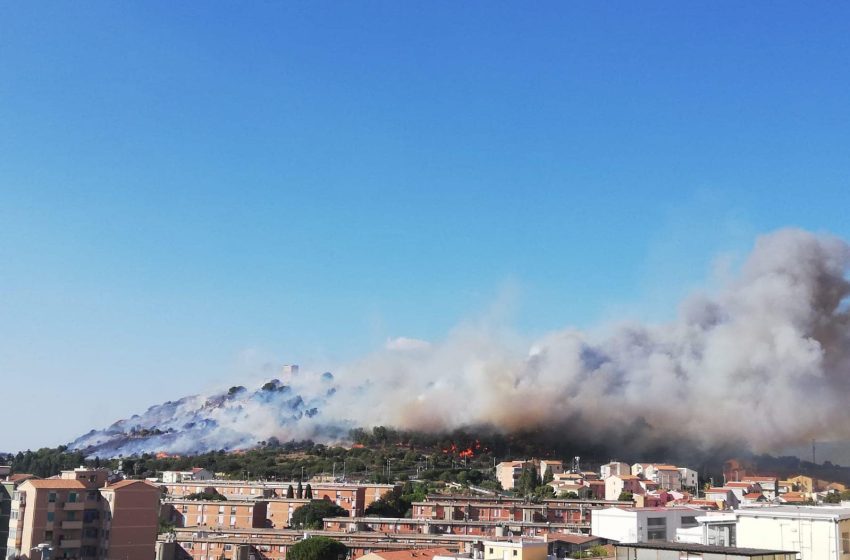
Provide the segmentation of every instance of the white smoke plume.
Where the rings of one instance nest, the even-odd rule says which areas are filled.
[[[443,340],[429,343],[407,339],[390,340],[385,349],[300,388],[301,404],[293,409],[292,392],[233,400],[207,414],[216,422],[204,435],[210,441],[195,447],[231,448],[274,435],[282,440],[303,437],[330,440],[342,438],[349,427],[381,425],[433,431],[469,426],[487,426],[500,431],[558,428],[565,436],[591,440],[628,428],[650,441],[685,439],[710,445],[738,438],[758,450],[772,450],[812,438],[850,438],[850,409],[845,402],[850,380],[850,316],[847,309],[850,245],[837,238],[789,228],[760,237],[735,278],[713,293],[694,295],[682,304],[677,319],[660,325],[621,324],[594,334],[571,329],[550,333],[528,347],[509,337],[480,328],[458,328]],[[105,432],[93,432],[77,442],[80,447],[110,436]],[[158,413],[158,426],[178,426]],[[142,416],[134,420],[149,427],[154,421]],[[151,447],[167,443],[162,440],[149,443]]]

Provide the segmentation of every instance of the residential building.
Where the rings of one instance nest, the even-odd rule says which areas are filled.
[[[627,463],[612,461],[600,467],[600,477],[603,481],[611,476],[619,476],[632,474],[630,466]]]
[[[188,527],[192,526],[218,528],[261,528],[267,526],[267,518],[268,502],[264,500],[228,500],[224,501],[214,500],[200,500],[170,499],[163,503],[159,513],[162,520],[177,527]]]
[[[101,559],[148,560],[154,556],[156,538],[158,530],[158,512],[160,503],[161,491],[157,486],[143,480],[124,480],[101,488],[100,493],[103,497],[102,528]],[[96,510],[85,510],[83,517],[83,523],[96,521],[98,516]],[[84,539],[94,535],[98,530],[94,527],[84,530]]]
[[[775,500],[778,494],[778,479],[774,476],[750,476],[742,478],[741,482],[752,483],[758,484],[762,493],[769,502]]]
[[[508,461],[497,464],[495,471],[497,480],[498,480],[504,490],[512,490],[515,486],[522,473],[523,469],[527,463],[524,461]]]
[[[633,475],[616,475],[605,478],[605,500],[619,500],[622,493],[625,492],[635,495],[645,493],[641,483],[641,479]]]
[[[737,546],[748,547],[775,546],[781,549],[799,551],[799,560],[846,560],[850,555],[850,508],[783,506],[737,509]]]
[[[33,549],[42,544],[49,546],[51,559],[104,560],[108,558],[120,558],[124,560],[148,560],[153,556],[157,530],[157,517],[161,492],[158,487],[144,481],[124,481],[111,485],[106,485],[107,474],[106,470],[81,468],[70,471],[63,471],[59,477],[43,480],[28,479],[19,485],[14,493],[11,507],[6,557],[17,556],[29,558]]]
[[[701,510],[689,507],[676,506],[672,507],[643,508],[627,507],[613,507],[591,511],[591,534],[618,542],[642,542],[670,540],[674,539],[678,528],[697,527],[696,516],[703,514]]]
[[[357,560],[432,560],[436,558],[458,558],[449,549],[441,547],[442,548],[418,549],[379,551],[369,553],[359,557]]]
[[[548,552],[548,543],[542,539],[521,539],[514,541],[483,541],[483,560],[547,560]]]
[[[699,486],[699,476],[697,471],[689,468],[679,467],[678,469],[680,476],[681,488],[691,491],[696,490]]]
[[[617,560],[682,560],[689,559],[712,560],[796,560],[796,552],[765,549],[742,548],[721,546],[672,542],[656,542],[654,543],[639,543],[619,544],[615,545],[615,555]]]
[[[186,471],[164,471],[162,474],[162,481],[166,483],[172,483],[194,481],[201,481],[212,480],[215,478],[215,474],[203,468],[196,467]]]
[[[9,467],[4,466],[0,468],[0,486],[0,559],[5,559],[7,556],[7,545],[9,534],[11,509],[13,497],[19,486],[25,481],[36,477],[30,474],[10,474]]]
[[[540,460],[539,465],[538,474],[542,481],[542,479],[548,469],[551,469],[553,476],[565,473],[564,468],[562,461],[558,460]]]
[[[694,527],[681,528],[676,531],[676,541],[697,544],[724,546],[736,546],[737,542],[736,536],[737,530],[737,517],[734,513],[722,512],[706,512],[705,515],[700,515],[695,518],[698,525]]]

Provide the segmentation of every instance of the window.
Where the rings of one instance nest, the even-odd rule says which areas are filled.
[[[662,528],[656,528],[654,529],[649,529],[647,532],[647,538],[649,541],[660,540],[666,540],[666,529]]]
[[[72,503],[75,503],[77,500],[77,493],[75,492],[70,492],[68,496],[68,501]]]
[[[695,527],[699,524],[696,521],[695,516],[683,516],[681,519],[681,524],[683,528]]]
[[[511,551],[513,552],[513,556],[517,556],[517,550],[516,550]]]
[[[659,526],[666,525],[666,519],[662,517],[658,517],[654,518],[648,518],[647,521],[647,525],[651,527],[655,526]]]
[[[50,511],[48,512],[47,513],[47,522],[53,522],[54,520],[55,513],[51,511]]]
[[[66,520],[71,521],[77,520],[76,519],[76,512],[74,511],[68,511],[70,512],[66,512]]]
[[[48,502],[51,503],[55,503],[56,501],[57,496],[56,492],[49,492],[48,497]]]

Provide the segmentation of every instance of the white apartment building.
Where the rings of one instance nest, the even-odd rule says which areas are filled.
[[[850,508],[799,506],[773,506],[737,510],[737,546],[746,547],[772,546],[787,550],[799,550],[800,560],[847,560],[850,556]]]
[[[611,476],[619,476],[632,474],[630,466],[626,463],[613,461],[600,467],[600,478],[603,480]]]
[[[700,508],[683,507],[661,507],[649,508],[615,507],[593,510],[591,514],[591,535],[613,540],[619,542],[627,543],[661,541],[671,541],[675,539],[677,530],[681,528],[698,527],[696,517],[704,513]]]

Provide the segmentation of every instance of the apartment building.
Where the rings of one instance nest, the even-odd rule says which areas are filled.
[[[148,560],[153,557],[158,529],[158,512],[160,504],[161,489],[147,481],[137,480],[123,480],[99,489],[103,498],[101,556],[101,560]],[[83,521],[96,521],[98,516],[95,510],[84,512]],[[93,535],[97,529],[93,527],[84,532],[84,538]]]
[[[267,526],[268,501],[262,500],[234,500],[218,501],[175,499],[168,499],[162,505],[160,512],[161,519],[178,527],[238,528],[262,528]]]
[[[63,471],[59,477],[43,480],[27,479],[15,489],[11,505],[6,557],[19,556],[30,559],[33,550],[40,546],[46,546],[50,551],[50,559],[99,560],[118,558],[125,560],[149,560],[153,554],[156,537],[160,489],[146,481],[124,481],[111,485],[106,485],[107,474],[105,470],[80,468],[72,471]]]
[[[7,556],[7,546],[9,534],[11,512],[13,497],[19,486],[28,479],[37,478],[30,474],[11,474],[9,467],[0,467],[0,496],[0,559],[5,559]]]
[[[187,471],[164,471],[162,474],[162,481],[166,483],[173,483],[193,481],[203,481],[215,479],[215,474],[204,468],[195,467]]]
[[[618,500],[623,491],[634,495],[639,494],[643,494],[645,491],[641,483],[642,479],[634,475],[621,475],[617,476],[611,476],[605,479],[605,500]]]
[[[523,461],[508,461],[497,464],[495,471],[496,477],[504,490],[512,490],[515,486],[522,473],[523,468],[526,466],[527,462]]]
[[[349,558],[357,558],[373,552],[444,547],[453,553],[467,550],[481,541],[480,537],[460,535],[428,534],[411,534],[390,536],[373,532],[359,533],[328,533],[313,531],[306,532],[302,531],[271,529],[228,530],[222,531],[199,531],[195,529],[177,529],[173,535],[160,535],[157,545],[156,560],[251,560],[285,560],[288,548],[306,536],[319,535],[328,536],[341,542],[349,548]]]
[[[850,508],[783,506],[772,506],[736,510],[738,520],[737,527],[737,546],[746,547],[759,547],[774,546],[782,549],[798,551],[800,560],[845,560],[850,557]]]
[[[212,480],[198,481],[164,482],[162,484],[170,498],[178,498],[197,493],[216,491],[229,499],[261,499],[286,498],[288,488],[298,484],[290,482]],[[316,483],[310,482],[313,499],[326,499],[345,509],[354,517],[363,515],[367,506],[379,499],[387,492],[393,491],[400,486],[394,484],[356,483]]]
[[[292,517],[296,509],[310,502],[310,500],[293,498],[292,499],[284,498],[270,498],[266,500],[267,506],[267,526],[273,528],[285,528],[290,526]]]
[[[591,534],[618,542],[628,543],[673,540],[675,538],[677,529],[697,527],[696,517],[704,512],[696,508],[686,507],[662,507],[650,508],[613,507],[592,511]]]

